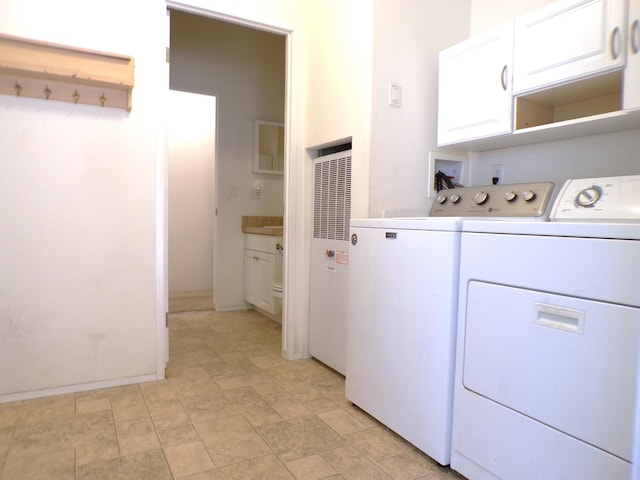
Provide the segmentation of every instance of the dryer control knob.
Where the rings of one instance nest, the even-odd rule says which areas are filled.
[[[595,186],[588,188],[584,189],[579,192],[576,197],[576,202],[579,206],[584,207],[591,207],[599,200],[601,196],[601,192],[600,188]]]
[[[536,198],[536,194],[534,191],[528,190],[524,192],[523,193],[523,198],[526,202],[530,202],[534,200]]]
[[[483,191],[480,191],[475,194],[474,199],[473,199],[476,204],[477,205],[481,205],[487,202],[489,198],[489,194],[488,193]]]
[[[443,194],[437,196],[437,201],[439,204],[443,204],[446,203],[447,199],[447,196]]]
[[[456,194],[452,194],[450,198],[451,202],[455,204],[459,203],[461,199],[460,195]]]

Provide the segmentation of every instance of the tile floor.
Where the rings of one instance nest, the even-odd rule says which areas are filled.
[[[287,362],[280,357],[281,326],[254,311],[220,313],[209,311],[170,315],[170,359],[166,380],[19,402],[0,404],[0,480],[184,480],[289,480],[388,479],[453,480],[463,478],[448,469],[441,467],[347,401],[344,396],[344,378],[314,360]]]

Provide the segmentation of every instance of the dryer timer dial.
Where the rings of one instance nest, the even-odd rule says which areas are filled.
[[[591,207],[596,204],[601,197],[602,191],[600,187],[594,185],[594,186],[581,190],[577,195],[575,200],[577,205],[581,207]]]

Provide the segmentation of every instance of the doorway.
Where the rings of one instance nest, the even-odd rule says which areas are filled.
[[[167,139],[168,161],[168,257],[169,313],[213,309],[213,269],[215,198],[215,143],[216,121],[216,97],[170,89],[168,97]]]
[[[282,33],[274,33],[179,10],[171,10],[170,88],[178,90],[216,97],[217,122],[216,161],[216,196],[214,205],[213,306],[218,311],[245,309],[243,279],[242,216],[284,217],[284,175],[275,175],[256,171],[253,166],[254,140],[254,126],[257,120],[285,123],[286,36]]]

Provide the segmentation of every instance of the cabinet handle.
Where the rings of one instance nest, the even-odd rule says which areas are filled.
[[[505,64],[501,72],[501,84],[504,91],[508,90],[507,89],[507,74],[508,68]]]
[[[630,31],[631,29],[630,38],[630,43],[633,54],[637,54],[640,49],[639,40],[640,35],[638,35],[639,31],[640,23],[638,19],[635,19],[631,26]]]
[[[614,60],[617,60],[620,54],[620,27],[615,27],[611,33],[610,44],[611,54]]]

